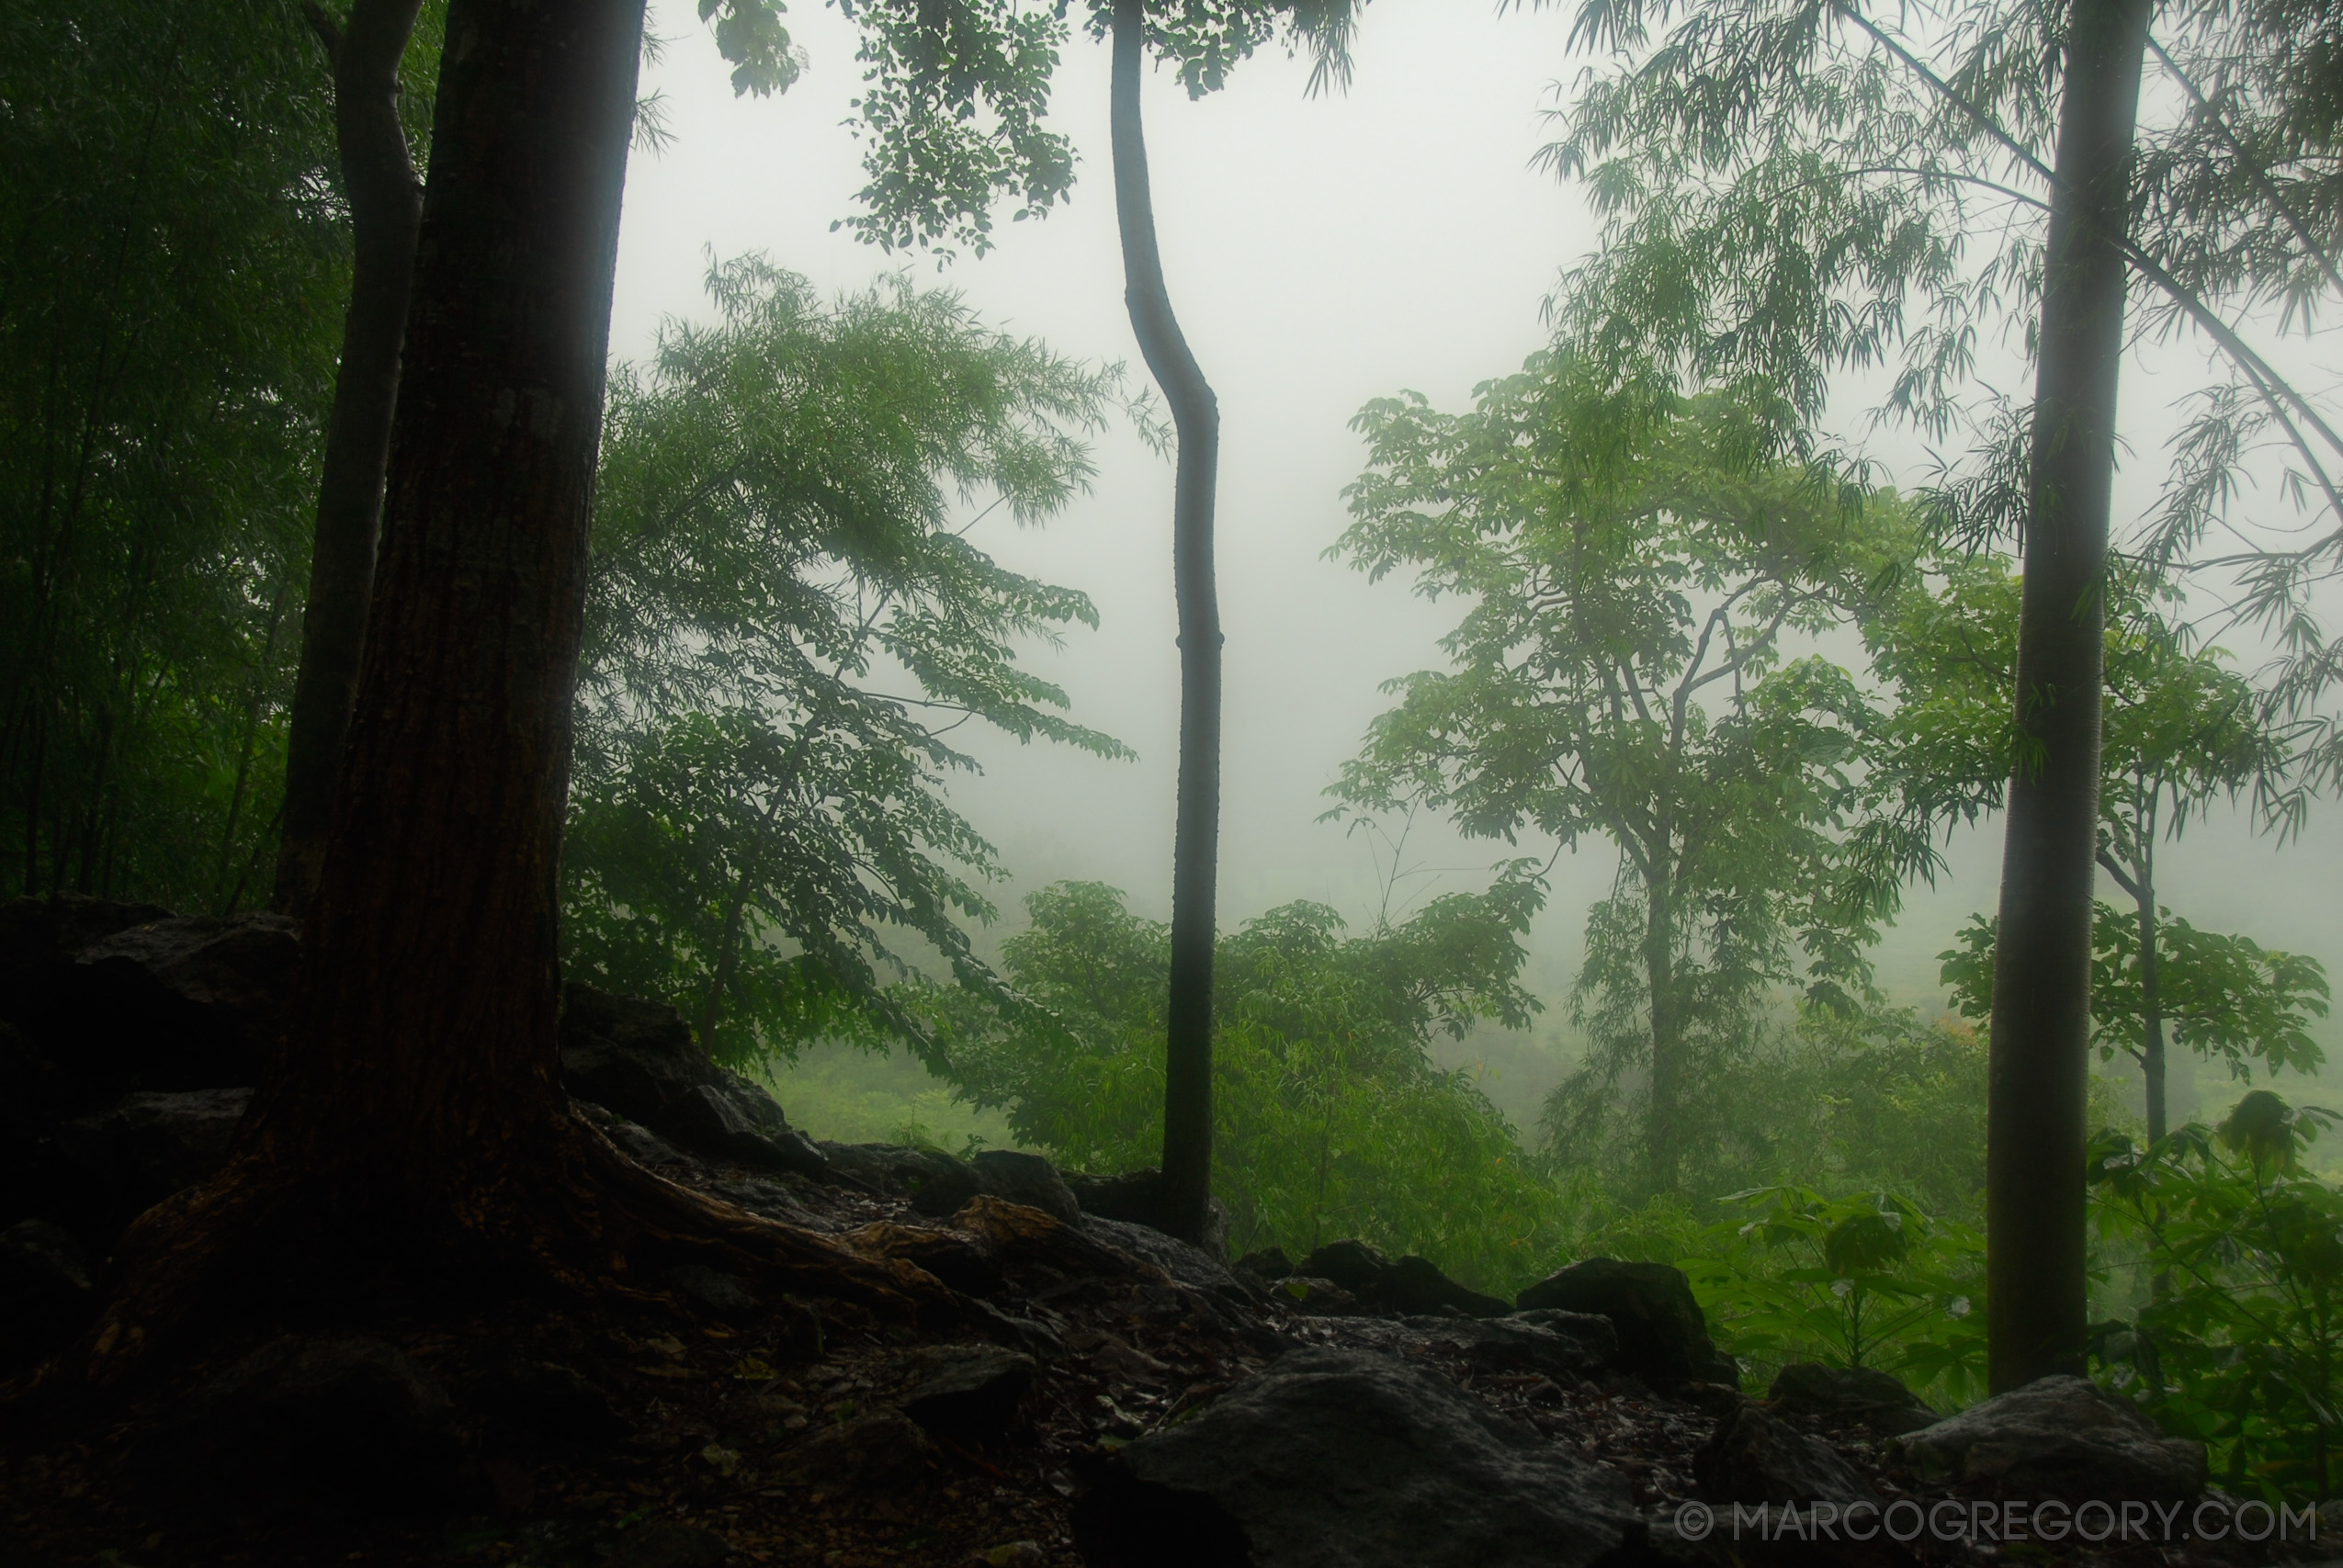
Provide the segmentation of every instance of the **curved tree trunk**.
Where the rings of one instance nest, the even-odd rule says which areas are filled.
[[[307,11],[333,55],[337,141],[355,240],[352,286],[323,468],[300,667],[289,717],[285,792],[274,902],[281,911],[302,914],[316,886],[356,691],[372,587],[380,513],[423,197],[399,114],[399,73],[421,0],[357,0],[339,35],[314,4]]]
[[[2041,319],[2017,678],[2018,724],[2040,745],[2040,766],[2018,771],[2009,791],[1992,1008],[1987,1166],[1988,1382],[1997,1393],[2053,1373],[2083,1371],[2087,1324],[2085,1155],[2090,969],[2103,666],[2104,578],[2127,273],[2122,251],[2136,112],[2150,7],[2146,0],[2077,0],[2070,13]]]
[[[99,1320],[85,1371],[100,1382],[128,1375],[164,1337],[274,1282],[346,1292],[409,1273],[473,1281],[491,1272],[606,1288],[688,1257],[858,1299],[901,1316],[915,1298],[948,1300],[928,1276],[716,1204],[641,1171],[572,1112],[558,1065],[557,883],[621,191],[633,108],[644,0],[455,0],[450,14],[384,515],[384,542],[348,748],[285,1048],[262,1084],[221,1176],[145,1214],[123,1245],[123,1291]]]
[[[1112,138],[1118,220],[1126,281],[1126,304],[1143,357],[1170,404],[1177,434],[1173,569],[1181,653],[1181,726],[1170,965],[1163,1160],[1163,1218],[1167,1228],[1191,1241],[1201,1240],[1207,1221],[1213,1132],[1211,1042],[1219,773],[1222,640],[1214,577],[1213,534],[1218,434],[1217,402],[1183,336],[1169,299],[1157,245],[1139,107],[1144,18],[1142,0],[1115,0],[1113,23]]]

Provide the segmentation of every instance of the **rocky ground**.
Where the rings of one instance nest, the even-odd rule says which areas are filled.
[[[255,1324],[124,1406],[15,1406],[0,1429],[0,1564],[500,1564],[628,1568],[736,1563],[1258,1564],[1262,1568],[1791,1563],[2242,1564],[2343,1557],[2296,1540],[1974,1541],[1943,1526],[2005,1520],[2002,1499],[2135,1498],[2140,1521],[2223,1517],[2194,1448],[2159,1438],[2088,1384],[2055,1379],[1941,1423],[1890,1378],[1793,1368],[1761,1401],[1743,1394],[1673,1269],[1585,1259],[1506,1303],[1354,1243],[1229,1265],[1149,1227],[1149,1176],[1071,1177],[1032,1156],[812,1144],[754,1089],[707,1063],[666,1010],[573,989],[563,1058],[580,1109],[646,1165],[748,1209],[917,1263],[958,1294],[958,1320],[913,1331],[832,1299],[758,1299],[741,1280],[700,1268],[672,1271],[647,1300],[617,1308],[515,1298],[484,1305],[457,1281],[417,1281],[409,1298],[345,1304],[332,1322]],[[290,932],[264,919],[220,924],[116,905],[0,907],[0,1372],[25,1368],[86,1320],[106,1247],[128,1217],[218,1159],[294,953]],[[1733,1540],[1732,1509],[1771,1498],[1803,1505],[1794,1530]],[[1908,1544],[1839,1531],[1865,1504],[1918,1531]]]

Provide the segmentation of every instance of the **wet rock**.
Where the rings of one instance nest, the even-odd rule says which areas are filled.
[[[1873,1495],[1831,1444],[1754,1406],[1745,1405],[1727,1416],[1694,1458],[1694,1474],[1705,1496],[1715,1502],[1805,1504],[1817,1500],[1846,1504]]]
[[[1281,1248],[1273,1247],[1250,1252],[1238,1259],[1233,1268],[1238,1271],[1265,1282],[1286,1279],[1295,1273],[1294,1266]]]
[[[2047,1377],[1984,1402],[1945,1420],[1897,1438],[1890,1444],[1890,1455],[1923,1476],[2013,1495],[2159,1500],[2189,1499],[2203,1488],[2207,1474],[2206,1451],[2201,1443],[2161,1436],[2132,1404],[2078,1376]]]
[[[132,927],[173,919],[173,911],[156,905],[120,903],[65,893],[55,898],[19,897],[0,904],[0,1018],[35,1037],[44,1037],[71,1020],[66,973],[73,955],[88,945]]]
[[[968,1162],[981,1184],[981,1190],[1010,1201],[1037,1208],[1071,1225],[1080,1219],[1081,1212],[1074,1195],[1049,1160],[1038,1155],[1007,1150],[988,1150],[976,1153]]]
[[[98,1071],[127,1071],[137,1088],[154,1091],[188,1091],[253,1085],[275,1050],[300,964],[299,926],[289,917],[256,912],[223,920],[199,916],[181,916],[130,927],[83,947],[72,959],[69,1004],[74,1011],[79,1049]]]
[[[53,1135],[53,1161],[58,1179],[71,1185],[76,1218],[85,1220],[99,1234],[109,1235],[154,1203],[208,1178],[221,1165],[251,1096],[249,1088],[172,1093],[133,1092],[105,1111],[60,1124]]]
[[[935,1217],[947,1217],[983,1188],[968,1163],[938,1150],[885,1144],[846,1145],[823,1141],[817,1146],[832,1169],[879,1192],[911,1200],[917,1210]]]
[[[845,1233],[841,1239],[858,1250],[912,1263],[952,1288],[972,1295],[990,1295],[1001,1286],[1002,1271],[1000,1259],[987,1244],[963,1232],[879,1222]]]
[[[572,983],[565,987],[559,1040],[565,1079],[572,1095],[607,1108],[677,1145],[687,1154],[819,1177],[828,1175],[828,1163],[811,1142],[788,1126],[781,1108],[763,1089],[713,1062],[693,1039],[688,1025],[672,1007]]]
[[[1882,1437],[1897,1436],[1935,1423],[1940,1418],[1894,1375],[1873,1369],[1840,1369],[1815,1363],[1797,1363],[1783,1367],[1771,1386],[1768,1398],[1783,1412],[1833,1423],[1855,1423]]]
[[[785,1480],[828,1494],[857,1489],[893,1489],[914,1483],[927,1474],[934,1448],[922,1427],[897,1410],[881,1410],[823,1430],[787,1451],[781,1461]]]
[[[0,1366],[16,1366],[60,1347],[93,1316],[97,1305],[86,1260],[74,1238],[60,1227],[40,1219],[28,1219],[0,1231]]]
[[[1012,1203],[989,1194],[979,1194],[952,1216],[953,1227],[979,1238],[1009,1269],[1044,1267],[1062,1275],[1108,1279],[1156,1272],[1150,1265],[1135,1260],[1036,1208]]]
[[[833,1227],[804,1206],[789,1190],[775,1181],[755,1177],[709,1182],[707,1190],[719,1198],[758,1216],[809,1229],[827,1230]]]
[[[759,1313],[761,1303],[738,1276],[699,1265],[688,1264],[669,1268],[662,1277],[669,1287],[695,1304],[720,1316],[744,1318]]]
[[[1385,1333],[1394,1348],[1419,1346],[1457,1357],[1477,1371],[1504,1373],[1534,1371],[1568,1388],[1607,1369],[1616,1358],[1616,1335],[1608,1318],[1549,1311],[1492,1319],[1415,1316],[1405,1318]],[[1384,1328],[1375,1320],[1362,1320],[1355,1332],[1370,1334]]]
[[[628,1433],[628,1424],[605,1390],[573,1368],[549,1361],[516,1362],[484,1379],[470,1399],[504,1435],[540,1447],[582,1450],[612,1444]]]
[[[1149,1168],[1105,1176],[1071,1172],[1061,1175],[1084,1213],[1126,1224],[1140,1225],[1168,1234],[1161,1205],[1161,1175],[1160,1168]],[[1226,1256],[1228,1213],[1217,1198],[1209,1200],[1205,1233],[1201,1239],[1202,1249],[1217,1258]]]
[[[605,1568],[719,1568],[730,1558],[730,1545],[719,1533],[671,1520],[652,1520],[626,1532],[604,1562]]]
[[[1353,1294],[1331,1280],[1296,1273],[1275,1282],[1272,1289],[1274,1296],[1291,1304],[1292,1310],[1312,1316],[1346,1317],[1363,1314],[1365,1309]]]
[[[1164,1563],[1249,1563],[1263,1568],[1583,1568],[1621,1547],[1631,1529],[1640,1529],[1622,1477],[1579,1461],[1438,1378],[1374,1351],[1323,1349],[1293,1354],[1184,1422],[1132,1441],[1108,1461],[1100,1483],[1075,1505],[1076,1544],[1097,1568]]]
[[[1033,1385],[1037,1365],[1032,1357],[990,1345],[925,1347],[908,1359],[906,1367],[915,1381],[902,1397],[903,1411],[928,1431],[964,1440],[990,1438],[1008,1430],[1017,1420],[1020,1404]]]
[[[1080,1231],[1096,1241],[1157,1267],[1177,1281],[1194,1290],[1211,1292],[1231,1301],[1249,1303],[1256,1300],[1255,1290],[1250,1290],[1225,1266],[1205,1251],[1153,1228],[1088,1214],[1078,1215]]]
[[[138,1449],[134,1462],[147,1473],[231,1508],[268,1511],[291,1506],[405,1512],[445,1505],[454,1499],[461,1456],[445,1393],[402,1350],[383,1341],[357,1337],[288,1337],[254,1351],[156,1426]]]
[[[1355,1297],[1364,1310],[1411,1315],[1447,1312],[1469,1317],[1500,1317],[1514,1310],[1503,1300],[1474,1292],[1449,1279],[1426,1258],[1411,1254],[1394,1262],[1371,1245],[1353,1239],[1320,1246],[1295,1271],[1301,1276],[1330,1280]]]
[[[1684,1273],[1665,1264],[1596,1258],[1575,1263],[1523,1291],[1517,1300],[1523,1310],[1548,1308],[1609,1317],[1617,1330],[1620,1367],[1626,1371],[1661,1384],[1694,1382],[1737,1385],[1738,1366],[1715,1348]]]

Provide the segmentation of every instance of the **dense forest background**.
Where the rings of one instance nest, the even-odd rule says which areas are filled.
[[[1565,14],[1475,19],[1394,4],[1361,35],[1351,96],[1306,100],[1309,61],[1274,58],[1192,107],[1160,78],[1158,197],[1190,328],[1223,393],[1223,589],[1230,659],[1219,976],[1220,1190],[1238,1249],[1357,1235],[1502,1289],[1593,1248],[1686,1262],[1737,1350],[1888,1364],[1951,1400],[1977,1391],[1984,1071],[1991,904],[2016,605],[2004,538],[1964,550],[1926,517],[1941,456],[1929,431],[1868,426],[1885,371],[1833,381],[1811,423],[1877,464],[1830,478],[1758,451],[1751,399],[1600,386],[1550,335],[1571,299],[1557,272],[1603,237],[1581,193],[1536,160],[1567,129]],[[673,1002],[718,1055],[762,1069],[814,1134],[1013,1143],[1099,1171],[1158,1159],[1173,710],[1160,413],[1126,370],[1111,223],[1097,189],[934,272],[832,231],[864,179],[840,120],[859,84],[855,28],[825,10],[795,18],[805,73],[784,98],[741,97],[705,50],[653,56],[628,198],[563,891],[570,972]],[[0,891],[133,897],[222,915],[267,901],[318,464],[350,265],[321,50],[296,11],[6,6],[1,303]],[[2205,1356],[2181,1419],[2247,1453],[2223,1307],[2292,1278],[2212,1280],[2148,1329],[2169,1215],[2218,1235],[2269,1150],[2330,1202],[2337,1144],[2240,1094],[2258,1085],[2313,1104],[2337,1037],[2322,964],[2343,959],[2326,708],[2266,708],[2252,683],[2274,649],[2261,626],[2180,636],[2197,599],[2145,578],[2121,583],[2111,653],[2110,787],[2101,998],[2100,1361],[2116,1377]],[[2205,1122],[2161,1189],[2131,1157],[2153,1130],[2132,1043],[2124,897],[2147,857],[2167,947],[2172,1127]],[[2202,348],[2148,337],[2133,356],[2117,530],[2151,519]],[[1659,697],[1714,691],[1666,737],[1620,722],[1616,692],[1642,681]],[[1101,144],[1104,73],[1070,70],[1057,108],[1078,148]],[[2023,378],[2021,333],[1979,344],[1976,381]],[[418,139],[436,52],[428,9],[407,73]],[[1538,701],[1508,660],[1537,646]],[[2239,505],[2294,504],[2274,476]],[[1662,882],[1680,910],[1652,953]]]

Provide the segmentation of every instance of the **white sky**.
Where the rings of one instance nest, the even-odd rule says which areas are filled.
[[[1347,423],[1365,400],[1407,388],[1458,409],[1477,381],[1510,372],[1543,341],[1539,306],[1561,265],[1591,247],[1595,228],[1576,194],[1530,167],[1551,85],[1580,68],[1563,52],[1568,9],[1496,11],[1491,0],[1377,0],[1364,14],[1349,96],[1306,99],[1307,63],[1273,50],[1238,69],[1225,92],[1192,104],[1167,76],[1150,78],[1144,107],[1165,269],[1183,329],[1220,399],[1219,589],[1228,637],[1220,909],[1223,928],[1295,897],[1324,899],[1356,921],[1372,917],[1381,896],[1365,849],[1316,818],[1327,785],[1384,702],[1377,682],[1432,664],[1454,614],[1319,558],[1346,522],[1339,491],[1357,475],[1364,449]],[[1137,747],[1137,765],[979,740],[987,775],[955,788],[955,801],[1002,849],[1022,890],[1064,876],[1108,880],[1159,917],[1168,907],[1178,688],[1170,579],[1171,468],[1125,434],[1101,444],[1096,491],[1042,532],[988,519],[976,536],[1008,564],[1090,592],[1104,623],[1034,662],[1072,693],[1076,716]],[[853,28],[829,7],[800,0],[787,19],[809,68],[781,100],[739,99],[690,6],[669,0],[651,25],[674,39],[644,85],[662,95],[675,144],[659,158],[636,156],[626,198],[612,352],[641,355],[662,314],[703,314],[705,256],[758,250],[832,291],[861,287],[890,266],[935,280],[932,261],[884,255],[832,229],[862,183],[857,146],[842,125],[859,81]],[[999,249],[943,274],[993,323],[1087,358],[1138,361],[1123,307],[1106,153],[1107,53],[1078,34],[1060,65],[1052,118],[1081,154],[1073,202],[1042,223],[1001,224]],[[2343,839],[2332,805],[2308,841],[2281,852],[2230,821],[2199,826],[2169,858],[2169,903],[2194,922],[2312,953],[2343,975]],[[1998,827],[1954,843],[1950,885],[1918,896],[1881,953],[1883,981],[1907,1001],[1935,1000],[1935,954],[1969,911],[1994,905]],[[1613,858],[1598,846],[1564,862],[1534,942],[1534,980],[1557,998],[1574,971],[1585,907],[1608,887]],[[2135,451],[2156,451],[2169,402],[2197,379],[2194,355],[2167,354],[2128,374],[2124,407]],[[1448,872],[1410,890],[1476,886],[1503,846],[1461,843],[1434,825],[1418,829],[1409,859]]]

